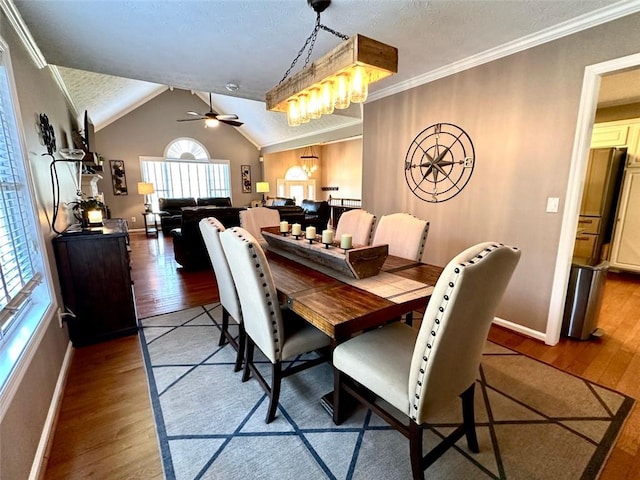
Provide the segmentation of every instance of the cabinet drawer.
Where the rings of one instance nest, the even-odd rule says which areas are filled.
[[[578,237],[582,234],[595,234],[599,233],[600,217],[580,216],[578,222]]]
[[[576,236],[574,248],[574,257],[582,257],[587,258],[593,256],[593,252],[594,246],[598,235],[587,235],[584,234]]]

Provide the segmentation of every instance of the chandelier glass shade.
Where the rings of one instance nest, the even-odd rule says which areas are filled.
[[[398,56],[396,48],[359,34],[350,38],[320,24],[320,12],[329,6],[330,1],[322,2],[308,0],[309,4],[317,11],[317,18],[315,28],[282,80],[266,94],[267,109],[271,111],[286,112],[289,126],[297,126],[316,118],[334,113],[334,109],[346,109],[353,103],[361,103],[367,100],[369,85],[397,72]],[[341,44],[313,63],[307,65],[319,29],[328,31],[344,40]],[[310,45],[304,68],[289,78],[289,73],[308,45]]]

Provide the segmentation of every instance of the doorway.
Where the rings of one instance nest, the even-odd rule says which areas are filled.
[[[585,177],[593,127],[593,121],[596,112],[602,76],[619,71],[640,67],[640,54],[632,55],[586,67],[575,136],[564,210],[552,290],[545,340],[548,345],[555,345],[559,342],[570,270],[582,196],[583,181]]]

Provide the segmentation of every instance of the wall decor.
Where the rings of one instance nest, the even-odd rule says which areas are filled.
[[[251,165],[241,165],[241,170],[242,192],[245,193],[252,193],[251,174]]]
[[[437,123],[426,128],[416,136],[409,146],[405,159],[404,166],[406,183],[413,194],[425,201],[432,203],[444,202],[456,196],[468,183],[472,175],[475,163],[475,152],[473,144],[469,136],[462,128],[450,123]]]
[[[46,114],[43,113],[39,115],[39,125],[41,137],[44,145],[47,149],[47,153],[52,156],[56,149],[56,144],[55,133],[53,127],[49,122],[49,120]]]
[[[113,191],[114,195],[126,195],[128,194],[124,161],[120,160],[110,160],[111,173],[112,175]]]

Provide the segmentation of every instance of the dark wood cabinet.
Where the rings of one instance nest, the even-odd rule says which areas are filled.
[[[137,333],[137,319],[130,268],[127,227],[124,219],[113,219],[104,221],[104,227],[87,231],[72,226],[53,240],[54,249],[65,308],[74,314],[75,318],[66,315],[71,342],[75,346],[82,346],[125,335]]]

